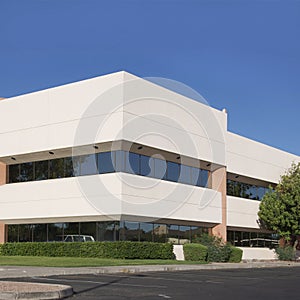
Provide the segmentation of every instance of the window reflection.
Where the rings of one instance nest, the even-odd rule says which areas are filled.
[[[98,153],[98,169],[100,174],[109,173],[111,173],[115,171],[114,167],[115,163],[115,153],[113,152],[101,152],[103,153]]]
[[[35,165],[35,180],[44,180],[49,178],[49,161],[47,160],[45,161],[39,161],[35,162],[34,167]]]
[[[262,200],[263,196],[269,191],[269,189],[261,186],[253,185],[248,184],[231,180],[227,179],[227,195],[232,196],[238,197],[255,200]]]
[[[151,176],[151,171],[150,161],[150,157],[143,155],[141,155],[140,159],[141,169],[140,167],[141,172],[139,173],[143,176],[147,176],[152,177],[154,176]],[[152,164],[152,170],[154,166]],[[154,172],[154,171],[152,172],[153,174]]]
[[[167,180],[171,181],[178,182],[179,176],[179,164],[177,163],[171,162],[167,162]]]
[[[118,172],[123,172],[177,182],[203,187],[207,187],[209,171],[197,168],[188,166],[154,157],[147,156],[129,152],[128,151],[118,150],[119,151],[106,152],[72,157],[68,157],[42,161],[24,163],[9,166],[9,183],[25,181],[40,180],[99,174]],[[229,181],[227,186],[231,187]],[[235,184],[235,189],[237,189],[237,184]],[[253,194],[249,190],[249,195]],[[238,193],[240,195],[240,190]]]
[[[89,155],[85,155],[81,156],[80,163],[80,175],[93,175],[98,173],[97,163],[95,154],[91,154]]]
[[[19,181],[25,182],[26,181],[32,181],[33,179],[33,173],[34,175],[33,167],[33,163],[31,162],[27,162],[29,163],[24,163],[20,165],[20,177]]]
[[[158,224],[142,222],[120,221],[104,221],[102,222],[78,222],[62,223],[32,224],[8,225],[8,241],[11,242],[61,242],[66,241],[66,237],[69,235],[77,236],[78,235],[83,235],[92,236],[97,241],[116,241],[120,240],[133,241],[147,241],[160,242],[165,243],[167,240],[176,244],[181,244],[197,240],[203,233],[208,231],[208,228],[193,226],[185,226],[174,224]],[[74,237],[69,240],[71,242],[75,237]]]
[[[18,164],[14,165],[10,165],[9,168],[9,183],[15,183],[20,181],[20,165]]]

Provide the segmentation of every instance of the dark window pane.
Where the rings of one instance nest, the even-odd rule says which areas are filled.
[[[129,152],[125,152],[126,171],[127,173],[136,174],[140,174],[140,155],[133,153]]]
[[[73,222],[71,223],[65,223],[64,232],[65,238],[68,235],[78,235],[79,233],[79,223],[77,222]]]
[[[66,157],[65,159],[64,157],[64,162],[65,168],[64,173],[64,177],[73,177],[75,173],[74,172],[73,165],[73,161],[72,157]]]
[[[191,238],[191,235],[190,226],[179,226],[179,243],[181,244],[190,242]]]
[[[162,179],[166,179],[166,176],[167,162],[164,160],[156,158],[154,158],[154,176],[156,178]],[[150,159],[150,163],[151,165],[151,161]]]
[[[120,150],[116,151],[115,152],[115,157],[116,163],[115,168],[116,172],[124,172],[125,170],[125,155],[124,151]]]
[[[49,178],[49,161],[47,160],[45,161],[39,161],[35,162],[35,180],[44,180]]]
[[[36,242],[47,242],[47,224],[35,224],[37,225],[33,225],[33,241]]]
[[[85,235],[92,236],[96,241],[96,222],[83,222],[81,223],[80,224],[80,234]]]
[[[151,223],[140,223],[140,241],[150,241],[150,242],[154,239],[152,238],[153,232],[153,224]]]
[[[33,179],[33,163],[31,162],[27,163],[24,163],[20,165],[20,181],[32,181]]]
[[[50,171],[49,178],[52,179],[59,178],[63,178],[64,176],[64,158],[58,158],[60,159],[56,159],[50,160]],[[70,176],[65,176],[68,177]]]
[[[267,189],[264,187],[257,187],[257,196],[258,200],[262,200],[263,197],[266,192]]]
[[[138,222],[128,222],[126,221],[120,230],[120,234],[122,238],[122,240],[131,241],[139,241],[139,231],[140,231]]]
[[[201,182],[200,169],[193,167],[191,169],[191,179],[192,185],[199,186],[200,186]]]
[[[100,174],[106,173],[110,173],[115,171],[114,168],[114,160],[115,152],[101,152],[103,153],[98,153],[98,169]]]
[[[179,182],[187,184],[192,184],[191,174],[192,170],[192,168],[188,166],[184,165],[181,165],[180,169],[180,173]]]
[[[168,180],[172,181],[177,182],[179,177],[179,172],[180,168],[178,163],[171,162],[167,162],[167,180]]]
[[[96,231],[96,239],[94,240],[101,241],[115,241],[119,240],[119,232],[120,222],[118,221],[112,221],[110,222],[97,222]]]
[[[19,242],[19,225],[8,225],[8,242]]]
[[[151,167],[150,164],[150,157],[142,155],[141,155],[140,159],[141,165],[141,175],[145,176],[149,176],[153,177],[154,173],[153,163]]]
[[[160,242],[165,243],[167,240],[167,225],[163,224],[154,224],[153,234],[154,236],[154,242]]]
[[[234,192],[235,188],[234,185],[234,181],[228,179],[227,182],[227,195],[232,196],[234,196]]]
[[[12,183],[19,182],[20,180],[20,165],[18,164],[14,165],[10,165],[9,168],[9,182]]]
[[[81,162],[80,169],[80,175],[93,175],[98,173],[96,158],[96,156],[95,154],[91,154],[89,155],[84,155],[79,158],[81,158],[80,161]]]
[[[249,190],[249,198],[254,200],[258,200],[257,191],[257,187],[254,185],[250,185]]]
[[[48,240],[51,241],[63,241],[64,239],[64,223],[51,223],[53,224],[48,224]]]
[[[81,160],[81,156],[74,156],[73,158],[72,156],[72,160],[73,168],[74,176],[80,176],[80,170]]]
[[[205,187],[207,187],[208,183],[209,171],[205,170],[201,170],[201,181],[200,186]]]
[[[179,226],[177,225],[167,225],[168,231],[168,242],[174,243],[175,244],[179,244]]]

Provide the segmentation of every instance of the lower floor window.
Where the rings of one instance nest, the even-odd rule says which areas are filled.
[[[71,235],[79,235],[92,236],[97,241],[138,241],[163,242],[171,242],[177,244],[196,241],[204,233],[208,233],[209,228],[196,226],[185,226],[173,224],[166,224],[139,222],[118,221],[109,221],[105,222],[81,222],[59,223],[37,224],[30,224],[8,225],[8,242],[44,242],[65,241],[67,237]]]
[[[277,246],[279,242],[279,237],[277,234],[271,233],[252,232],[240,231],[227,231],[227,241],[231,243],[231,244],[235,246],[246,247],[264,247],[273,248]]]

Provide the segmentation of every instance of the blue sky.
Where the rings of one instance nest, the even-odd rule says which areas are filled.
[[[229,120],[229,130],[242,135],[290,152],[300,155],[300,124],[299,120],[300,110],[300,1],[296,0],[267,1],[229,0],[200,0],[196,1],[186,0],[113,0],[109,1],[93,0],[0,0],[0,96],[9,97],[121,70],[125,70],[142,77],[151,76],[164,77],[182,82],[199,92],[214,107],[220,109],[227,107]]]

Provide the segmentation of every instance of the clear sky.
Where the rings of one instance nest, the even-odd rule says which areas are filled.
[[[176,0],[102,0],[0,0],[0,97],[9,97],[121,70],[125,70],[141,77],[155,76],[164,77],[182,82],[199,92],[213,107],[220,109],[227,107],[229,122],[229,130],[242,135],[290,152],[300,155],[300,0]]]

